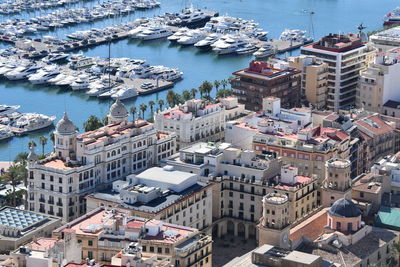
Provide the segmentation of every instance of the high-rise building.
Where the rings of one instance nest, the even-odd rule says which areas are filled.
[[[357,35],[351,34],[346,35],[336,34],[330,34],[318,41],[302,47],[301,52],[302,55],[313,55],[318,59],[328,64],[328,80],[327,85],[328,89],[327,108],[337,111],[342,107],[349,106],[354,106],[356,102],[356,90],[360,71],[364,71],[370,61],[372,62],[374,54],[374,49],[370,46],[362,41]]]
[[[328,64],[323,62],[315,56],[308,56],[303,55],[295,57],[290,57],[288,60],[290,66],[295,68],[301,71],[301,95],[307,102],[313,106],[318,109],[323,109],[326,105],[327,95],[328,91],[327,86],[328,68]]]

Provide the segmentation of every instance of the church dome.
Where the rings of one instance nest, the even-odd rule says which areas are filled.
[[[334,203],[328,211],[330,215],[335,216],[349,218],[357,217],[361,215],[360,209],[350,200],[343,198],[342,198],[338,200],[334,202]]]
[[[116,101],[111,107],[110,110],[110,116],[114,118],[126,118],[128,115],[129,117],[128,112],[125,106],[120,100],[118,97]]]
[[[70,120],[65,112],[63,117],[57,124],[56,130],[58,134],[62,135],[66,135],[75,134],[77,129],[76,127],[71,120]]]

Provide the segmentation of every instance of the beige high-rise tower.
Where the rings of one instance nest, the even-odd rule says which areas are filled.
[[[289,221],[289,205],[288,198],[286,195],[275,193],[271,193],[264,196],[263,201],[263,215],[258,226],[259,236],[259,246],[266,244],[276,246],[282,248],[289,249],[290,247],[289,232],[290,228]]]
[[[351,163],[349,160],[336,158],[332,158],[326,162],[326,175],[321,188],[322,190],[322,204],[324,207],[328,207],[332,205],[335,201],[341,198],[351,199],[351,182],[350,173]]]

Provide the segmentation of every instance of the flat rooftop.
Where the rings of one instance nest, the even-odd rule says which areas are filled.
[[[139,202],[132,204],[125,203],[120,197],[120,194],[113,191],[111,189],[105,190],[89,195],[88,198],[92,198],[112,202],[120,205],[120,207],[142,212],[150,213],[155,214],[172,205],[176,203],[185,197],[200,191],[209,185],[205,183],[197,182],[197,183],[178,193],[178,192],[169,191],[168,193],[149,202],[145,203],[141,203]]]
[[[157,167],[153,167],[148,169],[134,176],[139,179],[143,179],[149,181],[153,181],[161,183],[165,183],[178,185],[183,183],[189,179],[193,178],[194,177],[198,175],[192,173],[175,170],[172,166],[166,166],[163,168]]]

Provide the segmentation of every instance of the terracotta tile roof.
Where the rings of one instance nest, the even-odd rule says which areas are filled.
[[[314,215],[310,217],[301,223],[290,230],[290,238],[293,242],[299,239],[303,236],[312,241],[316,239],[324,232],[324,228],[327,224],[327,212],[328,208],[325,208]]]
[[[72,168],[70,167],[65,166],[65,165],[64,161],[63,161],[59,159],[56,159],[52,160],[43,164],[46,168],[47,167],[58,169],[60,169],[67,170]]]
[[[364,127],[366,129],[375,135],[378,135],[387,133],[391,132],[395,129],[394,128],[386,123],[376,115],[372,115],[354,122],[358,125],[363,128],[360,129],[362,132]]]
[[[32,250],[39,251],[45,251],[49,249],[54,246],[54,244],[59,240],[55,238],[39,238],[35,241],[33,241],[29,244]]]

